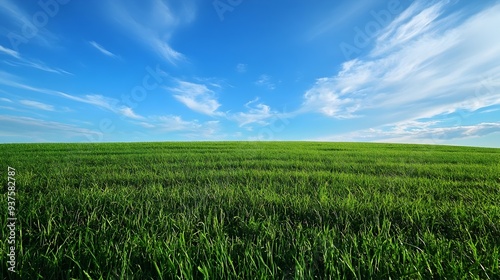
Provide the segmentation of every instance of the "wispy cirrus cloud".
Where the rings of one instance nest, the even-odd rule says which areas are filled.
[[[16,1],[8,0],[0,1],[0,12],[10,19],[10,26],[11,31],[7,34],[6,34],[13,48],[17,51],[18,47],[20,43],[25,43],[31,40],[43,46],[53,48],[58,40],[58,36],[48,30],[42,26],[36,26],[33,21],[34,15],[28,13],[17,5]],[[60,6],[57,2],[56,6]]]
[[[94,41],[89,41],[89,44],[103,54],[109,57],[114,58],[118,58],[118,56],[105,48],[99,44]]]
[[[176,79],[175,82],[176,86],[168,88],[166,89],[173,93],[174,98],[192,110],[206,115],[215,116],[221,116],[225,114],[216,110],[221,106],[217,100],[215,96],[215,92],[207,87],[207,85],[203,84],[193,83]]]
[[[114,1],[108,1],[108,6],[107,13],[113,19],[122,27],[142,44],[146,46],[170,63],[175,64],[180,60],[184,59],[184,55],[172,48],[169,42],[176,29],[181,25],[189,23],[194,20],[196,13],[195,3],[192,1],[184,1],[180,2],[157,0],[147,0],[142,2],[130,1],[120,1],[119,3]]]
[[[49,66],[44,63],[40,61],[32,61],[21,57],[20,56],[18,61],[4,61],[5,64],[16,67],[28,67],[36,69],[47,72],[52,73],[58,74],[73,75],[73,74],[67,71],[60,68],[54,67]]]
[[[146,128],[153,128],[163,132],[180,131],[192,131],[200,128],[198,121],[189,121],[183,120],[181,116],[169,115],[165,115],[163,116],[153,116],[149,118],[147,122],[139,122],[138,124]]]
[[[427,7],[423,1],[415,1],[382,31],[376,38],[376,45],[371,55],[383,54],[386,51],[393,51],[401,46],[404,47],[406,43],[425,33],[432,32],[437,22],[437,20],[444,12],[447,3],[443,1]],[[453,23],[455,16],[450,14],[443,23]],[[440,26],[445,28],[450,27],[449,26]]]
[[[127,118],[136,119],[142,119],[143,117],[135,113],[132,108],[120,104],[118,99],[107,97],[99,94],[75,95],[70,94],[60,91],[31,86],[24,83],[20,82],[18,77],[11,74],[0,71],[0,83],[8,86],[21,89],[55,96],[74,101],[91,105],[101,109],[109,111]]]
[[[7,48],[1,45],[0,46],[0,53],[2,53],[6,54],[15,58],[20,58],[20,56],[18,52],[14,50]]]
[[[375,45],[369,55],[345,62],[336,76],[318,79],[313,87],[305,93],[301,111],[317,112],[336,119],[359,117],[374,120],[380,125],[430,118],[460,110],[476,110],[485,106],[500,104],[500,66],[495,62],[500,61],[500,37],[490,36],[495,33],[496,26],[500,26],[500,4],[489,6],[478,13],[470,16],[460,24],[456,24],[456,16],[465,17],[465,11],[449,15],[444,14],[443,3],[428,5],[421,1],[417,1],[380,32]]]
[[[40,102],[35,101],[31,100],[20,100],[19,103],[23,105],[37,109],[48,111],[54,111],[54,106]]]
[[[24,24],[25,23],[27,18],[27,14],[18,7],[15,3],[15,2],[9,0],[5,0],[0,2],[0,11],[5,15],[9,17],[20,24]]]
[[[48,72],[59,74],[64,74],[73,75],[69,72],[59,68],[51,67],[42,62],[38,60],[31,60],[24,57],[18,52],[0,45],[0,52],[8,55],[14,58],[16,60],[6,60],[2,62],[6,64],[15,67],[28,67]]]
[[[74,141],[79,141],[86,140],[89,135],[94,136],[103,134],[101,132],[79,127],[69,124],[54,121],[50,121],[20,116],[0,115],[0,123],[2,123],[2,128],[0,135],[5,139],[9,139],[10,136],[16,142],[21,140],[29,142],[57,142],[61,139],[70,139]],[[39,136],[43,134],[43,138]]]
[[[58,91],[44,90],[42,88],[41,92],[45,92],[50,94],[59,96],[68,99],[79,102],[88,104],[111,112],[127,118],[139,120],[145,118],[135,113],[133,109],[127,106],[121,105],[119,100],[114,98],[107,97],[99,94],[90,94],[79,96],[73,95]]]
[[[171,115],[163,115],[161,116],[150,116],[146,119],[140,122],[135,122],[135,124],[140,126],[147,130],[149,133],[160,134],[180,133],[189,138],[198,139],[215,139],[219,134],[220,128],[219,121],[211,121],[201,122],[197,120],[184,120],[181,116]]]
[[[312,40],[324,34],[336,29],[341,25],[363,10],[369,8],[370,3],[355,1],[349,2],[344,2],[340,4],[334,9],[327,9],[328,13],[328,16],[318,18],[326,18],[326,20],[322,20],[315,25],[307,32],[306,37],[307,40]]]
[[[14,102],[10,99],[6,98],[0,98],[0,101],[10,103]]]
[[[118,109],[118,112],[122,115],[128,118],[132,119],[136,119],[140,120],[145,118],[141,116],[136,114],[133,110],[132,108],[128,107],[122,107]]]

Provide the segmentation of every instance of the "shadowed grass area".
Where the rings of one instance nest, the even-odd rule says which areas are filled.
[[[17,205],[17,270],[22,279],[119,279],[308,279],[312,278],[355,279],[427,279],[447,277],[451,279],[500,279],[500,149],[420,145],[295,142],[181,142],[174,143],[46,144],[2,144],[0,148],[5,171],[8,165],[16,169]],[[6,237],[1,239],[1,278],[8,278]],[[7,178],[2,171],[4,189],[2,200],[7,205]],[[1,223],[7,225],[7,212],[3,211]]]

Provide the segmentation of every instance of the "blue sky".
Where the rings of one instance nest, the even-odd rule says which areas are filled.
[[[52,0],[30,1],[1,0],[0,8],[0,142],[84,142],[214,140],[294,140],[392,142],[466,145],[500,147],[500,1],[424,1],[390,0],[379,1],[233,0],[199,1],[193,0],[100,1]]]

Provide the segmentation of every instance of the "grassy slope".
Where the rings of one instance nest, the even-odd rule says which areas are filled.
[[[126,277],[141,279],[199,278],[208,274],[212,279],[293,278],[323,277],[360,279],[415,278],[500,278],[500,149],[412,145],[333,143],[298,143],[199,142],[192,143],[54,144],[0,145],[3,169],[11,166],[17,169],[18,220],[22,228],[22,244],[18,248],[18,268],[23,278],[110,278]],[[0,244],[1,278],[6,276],[6,245],[4,237]],[[6,205],[6,175],[2,169],[3,200]],[[6,225],[6,213],[3,209],[0,224]]]

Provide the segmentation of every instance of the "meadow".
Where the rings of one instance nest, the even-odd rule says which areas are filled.
[[[3,188],[1,204],[0,278],[45,279],[444,279],[500,279],[500,149],[425,145],[295,142],[172,142],[166,143],[36,144],[0,144],[0,176]],[[7,170],[9,166],[16,170],[16,275],[8,271],[7,217]]]

